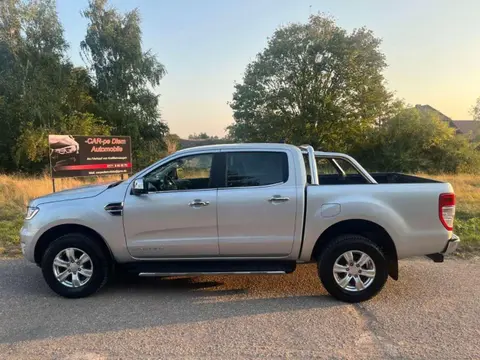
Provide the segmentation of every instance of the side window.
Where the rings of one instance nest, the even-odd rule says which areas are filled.
[[[207,189],[212,187],[211,180],[211,173],[213,154],[199,154],[188,156],[174,160],[154,170],[145,177],[145,181],[149,192],[180,190],[190,190]]]
[[[227,187],[243,187],[262,186],[286,182],[288,179],[288,158],[286,153],[282,152],[233,152],[227,154],[226,160],[227,182]]]

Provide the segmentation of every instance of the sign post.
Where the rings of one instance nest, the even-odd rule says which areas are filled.
[[[55,178],[97,176],[119,174],[123,178],[123,174],[130,174],[132,170],[131,145],[130,137],[126,136],[83,136],[61,135],[49,135],[50,163],[53,191],[55,192]]]

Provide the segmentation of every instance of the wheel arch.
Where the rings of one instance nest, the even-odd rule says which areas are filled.
[[[332,240],[341,235],[351,234],[355,234],[364,236],[379,246],[388,260],[389,266],[388,270],[389,274],[394,280],[398,280],[398,260],[396,247],[389,233],[381,226],[369,220],[355,219],[351,219],[338,222],[332,225],[323,232],[319,237],[316,242],[312,252],[312,260],[316,260],[322,253],[326,247]]]
[[[111,266],[115,262],[112,252],[104,238],[96,231],[86,226],[77,224],[62,224],[53,227],[44,232],[37,241],[34,252],[34,257],[35,263],[40,264],[43,256],[50,243],[61,236],[70,233],[80,233],[95,239],[100,247],[106,258],[110,260]]]

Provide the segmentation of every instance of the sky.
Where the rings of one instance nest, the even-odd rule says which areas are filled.
[[[279,26],[294,22],[307,22],[309,14],[321,12],[333,16],[339,25],[350,31],[365,25],[382,39],[381,51],[386,55],[388,67],[384,73],[388,88],[409,104],[428,104],[455,120],[471,120],[470,109],[480,95],[480,23],[478,19],[480,0],[409,0],[395,1],[373,0],[142,0],[110,0],[111,5],[124,12],[138,7],[142,21],[143,46],[156,54],[160,62],[166,66],[167,74],[155,91],[160,94],[159,104],[163,119],[168,123],[171,132],[186,138],[189,134],[204,132],[210,135],[224,136],[226,126],[233,122],[231,109],[228,104],[232,97],[235,82],[241,82],[245,68],[266,45],[268,39]],[[57,10],[65,31],[65,36],[70,45],[69,56],[76,65],[84,65],[80,55],[80,43],[85,35],[87,23],[80,13],[87,5],[87,0],[57,0]]]

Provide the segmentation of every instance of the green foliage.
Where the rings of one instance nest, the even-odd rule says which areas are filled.
[[[199,140],[216,139],[214,140],[218,139],[218,136],[210,136],[206,133],[204,132],[202,132],[198,134],[195,133],[188,136],[188,139],[195,140]]]
[[[15,195],[19,192],[15,187],[10,184],[0,182],[0,255],[6,253],[9,255],[17,255],[20,253],[19,244],[19,232],[24,220],[25,205],[22,198]],[[5,194],[9,194],[7,202]]]
[[[447,123],[442,121],[432,112],[423,112],[413,108],[403,110],[390,119],[385,121],[382,126],[372,129],[363,143],[359,143],[354,153],[369,170],[386,171],[442,173],[471,172],[478,171],[480,164],[480,155],[465,138],[455,135],[455,130],[449,127]]]
[[[476,149],[480,151],[480,125],[478,125],[473,133],[474,134],[469,134],[471,137],[472,142],[475,144]],[[480,96],[476,101],[475,105],[472,107],[471,112],[472,115],[474,120],[478,121],[480,124]]]
[[[472,115],[474,120],[480,121],[480,96],[476,101],[475,105],[472,107],[471,112]]]
[[[462,247],[466,250],[479,250],[480,248],[479,238],[480,228],[480,216],[475,217],[470,217],[466,219],[459,218],[455,220],[455,232],[461,237],[462,243]]]
[[[309,143],[318,148],[340,151],[348,151],[354,141],[370,130],[372,125],[388,116],[396,105],[392,100],[392,94],[385,89],[382,71],[386,66],[385,57],[379,50],[380,40],[365,28],[357,29],[350,33],[336,25],[332,19],[319,15],[311,16],[307,24],[293,24],[277,29],[269,41],[267,46],[246,69],[242,83],[236,84],[231,107],[234,113],[234,124],[229,127],[229,135],[237,141],[270,141],[277,142],[281,140],[296,144]]]
[[[165,136],[166,151],[165,156],[171,154],[175,152],[179,149],[180,145],[180,138],[178,135],[174,134],[169,134]]]
[[[158,96],[149,89],[158,85],[166,72],[164,67],[151,52],[142,50],[141,41],[140,19],[137,9],[121,15],[115,8],[107,8],[107,0],[91,0],[88,7],[83,14],[89,21],[85,39],[81,44],[83,53],[89,64],[95,87],[96,113],[110,125],[112,134],[121,135],[130,135],[132,139],[133,149],[136,165],[142,167],[148,164],[154,159],[158,159],[159,153],[166,148],[162,140],[168,130],[168,126],[160,120],[160,114],[158,108]]]
[[[0,3],[0,75],[0,122],[2,130],[0,136],[0,167],[9,170],[17,169],[16,154],[24,154],[31,151],[32,143],[28,144],[27,149],[16,141],[25,132],[32,128],[42,132],[55,127],[62,116],[62,99],[68,87],[68,82],[71,65],[65,60],[63,55],[68,46],[63,38],[63,30],[57,18],[54,1],[49,0],[28,2],[17,0],[10,0]]]
[[[36,172],[44,170],[48,163],[47,135],[54,133],[64,133],[76,135],[131,135],[134,148],[134,164],[142,166],[157,159],[165,148],[162,138],[168,131],[168,127],[161,121],[158,109],[158,96],[149,89],[158,85],[165,72],[164,68],[150,52],[142,52],[140,24],[137,10],[123,15],[114,9],[106,9],[106,1],[92,1],[84,14],[90,21],[82,48],[89,61],[89,69],[73,66],[66,56],[67,44],[64,38],[63,29],[58,19],[54,0],[5,0],[0,3],[0,128],[0,171],[19,171]]]
[[[26,164],[30,163],[30,167],[35,163],[43,164],[48,157],[48,135],[54,132],[64,134],[100,135],[110,135],[110,128],[102,119],[96,118],[92,113],[81,113],[73,112],[72,114],[63,116],[55,130],[49,129],[35,128],[31,126],[24,128],[22,133],[17,140],[17,146],[16,161],[19,165],[19,169],[22,169],[22,164]]]

